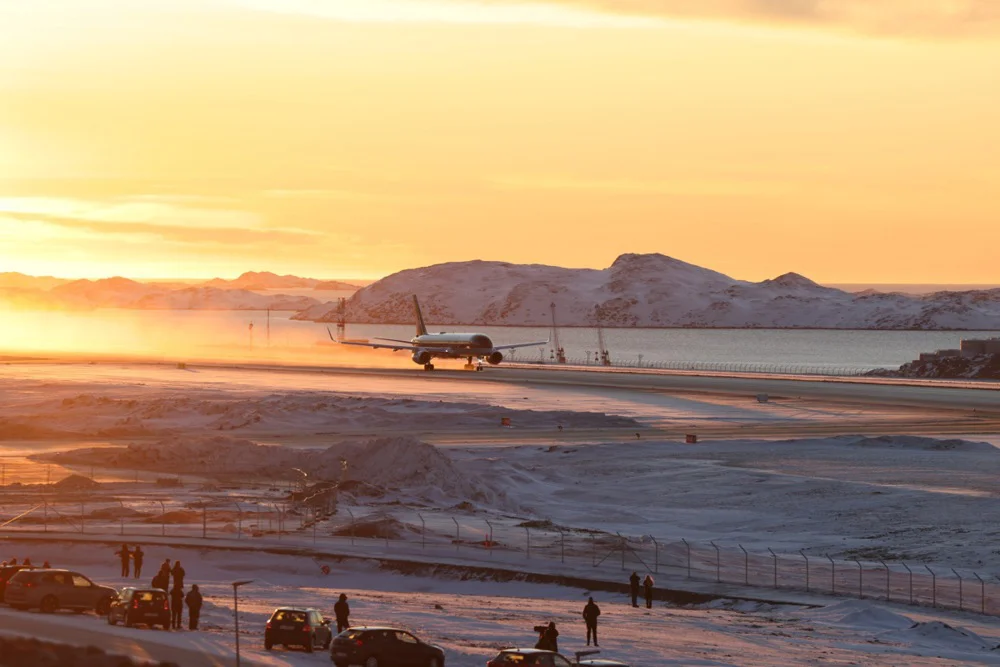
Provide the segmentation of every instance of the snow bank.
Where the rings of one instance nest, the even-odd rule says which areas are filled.
[[[884,435],[876,437],[862,437],[856,440],[851,444],[861,447],[876,447],[930,451],[947,451],[952,450],[970,452],[984,452],[999,453],[1000,449],[987,442],[970,441],[959,439],[939,439],[921,436],[899,435]]]
[[[820,621],[833,624],[855,627],[861,630],[901,630],[910,628],[914,625],[914,621],[908,617],[868,602],[856,600],[849,600],[824,607],[808,615],[811,620]]]
[[[999,647],[994,642],[988,641],[974,632],[962,627],[954,627],[940,621],[931,621],[916,623],[905,629],[884,633],[879,636],[880,640],[903,642],[926,648],[932,648],[943,652],[948,651],[973,652],[978,651],[992,651]]]

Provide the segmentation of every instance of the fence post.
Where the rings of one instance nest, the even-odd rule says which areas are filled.
[[[43,532],[48,532],[48,525],[47,521],[48,511],[48,505],[47,501],[43,501],[44,505],[43,513],[44,511],[43,520]]]
[[[974,576],[980,581],[981,585],[981,613],[985,616],[985,582],[977,573],[973,572]]]
[[[80,517],[81,521],[80,526],[81,534],[85,533],[85,503],[81,501],[81,513]]]
[[[925,569],[931,574],[932,578],[932,606],[936,607],[936,573],[933,572],[929,566],[925,565]]]
[[[120,534],[124,536],[124,521],[125,507],[122,500],[121,502],[120,498],[118,501],[122,509],[122,513],[120,515]]]
[[[202,502],[203,516],[203,539],[207,539],[207,502]]]
[[[355,527],[356,521],[355,517],[353,513],[349,508],[345,508],[351,518],[350,538],[352,547],[355,543]]]
[[[721,563],[720,548],[713,542],[715,541],[710,541],[711,546],[715,549],[716,553],[716,563],[717,579],[717,583],[721,583]]]
[[[886,600],[887,602],[891,601],[890,573],[890,570],[888,566],[884,561],[880,559],[879,561],[886,570]]]
[[[772,555],[774,564],[774,588],[778,589],[778,557],[769,546],[767,551]]]
[[[161,506],[161,531],[163,536],[165,536],[165,506],[162,501],[158,501]]]
[[[593,532],[590,536],[591,541],[592,561],[592,567],[596,567],[597,563],[597,547],[596,538]]]
[[[853,561],[857,564],[859,572],[859,599],[863,599],[863,567],[859,561],[856,557]]]
[[[426,549],[426,524],[422,514],[418,512],[417,514],[420,521],[422,525],[421,534],[421,539],[422,549]],[[492,538],[490,541],[492,542]]]
[[[242,535],[242,517],[243,513],[241,508],[238,502],[234,501],[234,505],[237,507],[238,513],[238,532],[237,539],[240,540]]]
[[[313,507],[313,522],[312,526],[313,540],[313,544],[315,548],[317,541],[317,528],[320,515],[318,507]]]
[[[825,556],[831,564],[831,594],[835,594],[835,563],[833,559],[826,553]]]
[[[691,545],[683,538],[680,540],[685,544],[687,553],[687,578],[690,579],[691,577]]]
[[[963,598],[963,579],[959,573],[953,568],[951,570],[959,580],[959,607],[960,611],[964,611]]]
[[[805,550],[800,550],[799,553],[804,558],[806,566],[805,574],[806,576],[805,582],[806,588],[806,592],[810,592],[810,567],[809,560],[804,551]]]
[[[748,553],[746,549],[740,544],[737,545],[741,550],[743,552],[744,556],[745,585],[749,585],[748,566]]]
[[[913,604],[914,599],[913,594],[913,573],[910,567],[904,561],[900,561],[904,568],[907,570],[908,574],[909,584],[908,582],[909,592],[909,604]]]
[[[526,558],[530,560],[531,554],[530,529],[528,526],[524,526],[526,534]]]
[[[650,534],[650,538],[654,544],[654,573],[658,574],[658,565],[659,559],[658,554],[659,548],[658,541]]]
[[[565,563],[565,532],[561,528],[559,529],[560,537],[561,563]]]
[[[621,570],[625,572],[626,550],[626,538],[622,536],[620,532],[617,533],[619,540],[619,544],[621,551]]]

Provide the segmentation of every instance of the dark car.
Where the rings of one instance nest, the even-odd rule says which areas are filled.
[[[281,644],[286,648],[290,646],[302,646],[309,654],[316,648],[326,649],[330,646],[332,638],[332,631],[329,626],[329,620],[323,617],[321,613],[314,609],[308,608],[280,608],[275,610],[266,625],[264,640],[265,650],[271,650],[274,645]]]
[[[31,566],[19,565],[7,565],[0,568],[0,601],[4,600],[4,594],[8,581],[19,571],[25,569],[31,569]]]
[[[136,625],[146,625],[151,628],[159,625],[165,630],[170,629],[171,617],[168,598],[166,592],[161,589],[125,587],[119,591],[116,597],[112,599],[111,604],[107,617],[108,624],[117,625],[120,621],[127,627],[132,627]]]
[[[534,667],[628,667],[626,663],[612,660],[600,659],[592,659],[585,657],[600,653],[596,650],[580,651],[573,660],[552,651],[530,648],[509,648],[500,650],[497,656],[487,663],[487,667],[513,667],[517,666]]]
[[[12,607],[23,610],[37,608],[46,613],[52,613],[60,609],[67,609],[80,612],[94,610],[99,616],[107,615],[111,600],[118,594],[114,589],[96,584],[80,573],[59,569],[30,569],[19,571],[8,581],[4,595],[4,601]]]
[[[357,627],[346,630],[333,639],[330,656],[337,667],[360,664],[366,667],[444,667],[445,653],[440,647],[423,642],[406,630],[388,627]]]

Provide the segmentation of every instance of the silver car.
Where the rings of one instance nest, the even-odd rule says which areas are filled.
[[[8,582],[4,595],[4,601],[13,608],[23,610],[37,608],[46,613],[52,613],[60,609],[66,609],[79,612],[94,611],[100,615],[106,615],[117,592],[112,588],[97,585],[80,573],[58,569],[19,570]]]

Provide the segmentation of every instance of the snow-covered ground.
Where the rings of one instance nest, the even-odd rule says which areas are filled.
[[[603,657],[625,660],[636,667],[683,666],[796,666],[805,664],[934,665],[1000,664],[1000,622],[990,617],[914,610],[867,601],[830,601],[821,607],[786,604],[731,603],[722,599],[693,608],[677,608],[656,604],[652,610],[631,608],[623,595],[539,584],[401,575],[361,563],[325,562],[331,573],[323,576],[316,561],[297,556],[163,548],[147,547],[147,562],[154,565],[166,557],[181,560],[187,572],[187,584],[197,583],[207,599],[200,632],[113,628],[93,616],[58,616],[57,624],[90,629],[95,644],[102,635],[134,637],[139,643],[195,647],[209,655],[233,654],[232,580],[254,580],[240,589],[241,650],[248,663],[266,665],[330,664],[327,655],[277,649],[268,654],[262,647],[263,626],[272,609],[280,605],[310,605],[329,615],[339,593],[348,594],[353,624],[389,624],[401,626],[446,649],[446,664],[455,667],[480,667],[501,647],[534,644],[533,625],[554,620],[560,630],[560,649],[566,653],[586,648],[581,612],[589,594],[603,607],[599,630]],[[37,560],[51,557],[58,565],[81,570],[102,583],[118,586],[132,582],[118,578],[117,563],[110,547],[17,543],[16,553]],[[20,613],[1,609],[0,616]]]

